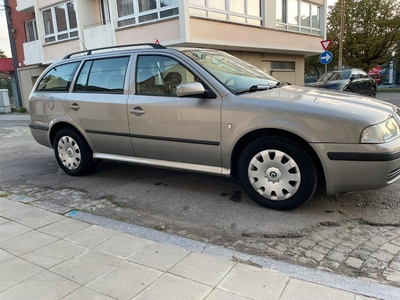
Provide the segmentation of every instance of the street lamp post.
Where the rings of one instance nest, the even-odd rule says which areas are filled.
[[[342,5],[341,6],[341,21],[340,30],[339,49],[339,53],[338,66],[338,70],[340,70],[344,67],[342,66],[343,48],[343,44],[344,26],[345,6],[345,0],[341,0]]]

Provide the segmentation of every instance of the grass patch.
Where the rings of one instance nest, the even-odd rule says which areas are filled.
[[[2,194],[0,194],[0,198],[4,198],[9,196],[12,194],[6,193]]]
[[[111,194],[106,194],[105,197],[107,200],[112,202],[115,198],[115,196]]]
[[[17,110],[21,113],[26,113],[27,111],[28,110],[24,107],[21,107]]]
[[[152,228],[153,228],[160,231],[165,231],[166,229],[166,227],[165,226],[161,224],[156,224],[158,225],[153,225]]]

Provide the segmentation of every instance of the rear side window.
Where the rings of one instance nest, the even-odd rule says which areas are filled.
[[[73,63],[65,64],[56,66],[49,70],[39,83],[36,91],[67,91],[71,83],[74,74],[79,62],[75,62]]]
[[[85,63],[81,70],[74,88],[74,92],[106,93],[112,93],[123,94],[126,71],[129,59],[129,57],[119,57],[117,58],[110,58],[87,61]]]

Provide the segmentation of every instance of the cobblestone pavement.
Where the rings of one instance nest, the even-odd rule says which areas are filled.
[[[342,224],[328,224],[319,226],[301,236],[295,237],[255,237],[242,235],[233,239],[225,239],[220,236],[213,238],[197,235],[189,230],[173,231],[162,226],[155,228],[190,238],[220,245],[250,254],[267,256],[276,259],[335,273],[384,284],[400,287],[400,227],[390,226],[372,226],[356,220]],[[106,195],[102,198],[93,200],[84,192],[71,189],[54,190],[50,188],[39,188],[22,185],[17,187],[4,186],[0,188],[0,197],[11,194],[17,200],[29,202],[33,205],[41,206],[45,202],[50,202],[57,206],[56,211],[64,213],[71,210],[79,210],[104,215],[104,212],[112,210],[114,218],[120,214],[132,214],[133,209],[120,204],[110,195]],[[59,208],[64,206],[64,210]]]

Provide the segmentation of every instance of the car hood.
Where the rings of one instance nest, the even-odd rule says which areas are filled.
[[[290,110],[303,111],[309,114],[343,118],[370,125],[382,122],[386,120],[390,117],[397,111],[397,107],[389,103],[367,97],[360,96],[352,93],[324,90],[314,88],[291,85],[264,91],[254,92],[242,96],[260,100],[269,100],[271,106]]]

